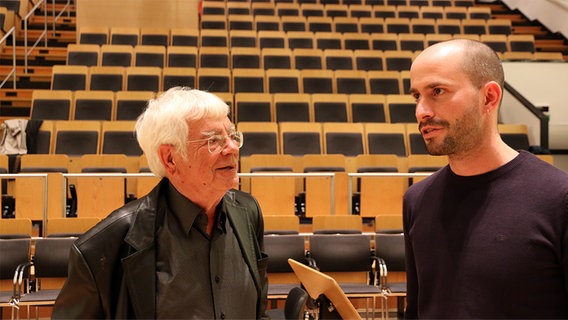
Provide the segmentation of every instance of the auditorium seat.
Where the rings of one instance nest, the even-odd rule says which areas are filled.
[[[371,47],[368,34],[360,33],[344,33],[342,37],[343,43],[343,49],[350,50],[369,50]]]
[[[398,94],[402,93],[400,74],[398,71],[368,71],[369,90],[371,94]]]
[[[482,35],[487,34],[487,23],[485,20],[481,19],[466,19],[462,20],[462,29],[464,34],[473,34]]]
[[[335,94],[331,95],[327,94],[312,94],[312,104],[314,119],[315,122],[350,122],[350,115],[348,105],[348,98],[347,94]]]
[[[66,63],[67,65],[92,66],[96,66],[99,64],[100,46],[95,44],[76,44],[70,43],[67,48],[67,54]]]
[[[66,121],[60,120],[55,123],[54,154],[65,154],[71,157],[76,157],[85,154],[98,154],[100,146],[101,121],[83,120],[74,120]]]
[[[150,91],[120,91],[116,93],[116,111],[115,120],[136,120],[137,118],[145,109],[149,100],[154,98],[154,93]]]
[[[126,80],[126,91],[144,91],[159,92],[162,87],[162,69],[158,67],[127,67],[125,72]]]
[[[258,44],[260,49],[271,48],[286,48],[286,44],[287,42],[286,37],[286,33],[282,31],[268,30],[260,30],[257,35],[258,37]]]
[[[350,4],[349,7],[349,12],[351,17],[359,18],[369,18],[373,16],[372,10],[372,6],[370,5],[364,4],[358,3],[360,4]]]
[[[141,67],[155,67],[164,68],[166,65],[166,47],[157,45],[139,45],[134,48],[134,66]]]
[[[100,46],[104,45],[109,43],[109,30],[107,27],[87,26],[82,26],[78,28],[77,33],[78,40],[77,41],[78,44],[92,44]]]
[[[320,215],[324,215],[343,214],[347,212],[347,195],[346,193],[348,180],[347,173],[347,164],[346,157],[340,154],[305,154],[302,158],[302,164],[303,172],[308,173],[334,173],[334,191],[332,195],[330,177],[305,177],[305,216],[309,218]],[[334,209],[331,208],[333,200]]]
[[[106,45],[101,45],[101,66],[115,66],[128,67],[133,64],[134,58],[133,46],[127,45],[110,44]]]
[[[266,30],[278,31],[282,29],[281,25],[281,21],[279,17],[274,15],[261,15],[255,14],[255,28],[257,31]],[[266,9],[274,11],[274,6],[271,4],[269,4],[271,8]],[[260,4],[255,2],[253,5]],[[305,24],[304,29],[305,31]],[[254,12],[254,7],[253,10]],[[260,11],[263,12],[265,11]]]
[[[324,6],[325,12],[325,16],[334,18],[334,22],[336,17],[349,17],[350,15],[350,8],[347,4],[343,3],[325,3]]]
[[[402,202],[404,193],[408,187],[408,179],[401,177],[376,177],[364,176],[358,179],[359,191],[359,215],[364,218],[370,218],[379,215],[397,215],[401,218],[402,210]],[[369,155],[360,155],[356,157],[356,165],[358,173],[393,173],[402,172],[402,166],[398,157],[392,154],[373,154]]]
[[[315,37],[313,33],[308,31],[288,31],[287,34],[288,44],[288,48],[293,50],[302,49],[315,49],[314,41],[314,37]]]
[[[253,16],[249,15],[235,14],[228,14],[227,16],[227,20],[228,24],[227,26],[229,31],[242,30],[250,30],[250,31],[254,30],[254,20]]]
[[[224,29],[201,29],[199,35],[199,48],[210,47],[220,47],[225,48],[229,45],[228,36],[228,31]]]
[[[394,18],[390,17],[392,18],[385,18],[385,28],[388,33],[398,34],[405,33],[410,33],[410,19],[408,18]]]
[[[204,68],[200,67],[197,71],[197,77],[198,89],[211,92],[218,93],[229,93],[232,87],[231,84],[231,73],[229,69],[225,68]]]
[[[385,105],[385,96],[377,94],[349,94],[349,100],[350,110],[352,117],[352,122],[359,122],[363,123],[378,122],[382,123],[386,122]]]
[[[318,16],[316,17],[321,17],[325,16],[324,7],[324,6],[319,4],[302,2],[303,3],[299,3],[301,16],[307,17]]]
[[[261,49],[262,66],[265,70],[272,69],[292,69],[292,50],[285,48],[279,48],[265,47]]]
[[[534,35],[530,34],[509,34],[508,37],[508,42],[510,51],[517,52],[526,52],[535,53],[535,39]]]
[[[190,46],[197,47],[199,43],[199,34],[198,36],[199,31],[195,29],[189,28],[171,28],[170,31],[171,41],[170,39],[171,46]]]
[[[310,69],[320,70],[323,69],[323,54],[322,50],[310,48],[295,48],[292,52],[292,56],[295,69],[301,70]]]
[[[142,151],[136,139],[135,132],[135,120],[129,121],[102,121],[101,138],[101,154],[123,154],[130,157],[137,157],[142,155]]]
[[[309,94],[279,93],[273,95],[274,110],[276,122],[280,123],[285,122],[309,122],[313,118],[311,104],[311,98]]]
[[[234,94],[243,93],[263,93],[268,91],[265,88],[265,71],[261,69],[232,68],[232,80],[231,82],[233,86],[232,91]]]
[[[371,47],[373,50],[388,51],[399,50],[398,37],[396,34],[388,33],[377,33],[375,34],[371,34],[370,39],[371,43]]]
[[[113,91],[95,91],[87,90],[85,91],[76,91],[74,94],[74,107],[73,120],[112,120],[113,118],[115,106],[115,99]]]
[[[307,22],[306,17],[302,16],[292,15],[294,16],[284,16],[280,17],[281,23],[281,30],[285,32],[298,31],[303,31],[301,32],[309,31],[307,26]]]
[[[512,21],[509,19],[501,19],[498,18],[494,19],[486,20],[488,32],[490,34],[497,34],[508,35],[512,33]]]
[[[113,177],[107,176],[103,178],[87,176],[77,177],[77,216],[81,218],[92,217],[104,219],[110,213],[125,204],[126,195],[126,178],[122,177]],[[91,154],[84,155],[78,159],[79,168],[79,172],[95,174],[98,173],[102,174],[107,173],[113,174],[120,173],[135,172],[131,167],[134,161],[129,161],[125,155],[115,154]]]
[[[274,121],[272,105],[272,96],[267,93],[237,93],[235,96],[235,123],[246,122],[270,122]]]
[[[180,86],[192,88],[196,88],[196,68],[176,67],[167,67],[162,70],[162,75],[163,77],[162,81],[163,87],[162,91],[166,91],[173,87]]]
[[[507,41],[507,36],[504,34],[486,34],[480,36],[480,41],[484,43],[493,49],[494,51],[503,53],[507,51],[508,50]]]
[[[227,30],[227,20],[225,15],[202,15],[200,21],[200,29],[201,31],[206,30]]]
[[[326,93],[330,94],[335,92],[336,88],[335,86],[334,73],[332,70],[305,69],[300,71],[301,83],[304,93],[308,94],[319,93]]]
[[[293,69],[267,69],[266,72],[266,87],[269,93],[298,93],[302,92],[300,78],[300,71]]]
[[[110,44],[115,45],[128,45],[133,47],[139,44],[140,29],[136,27],[110,27]]]
[[[364,128],[362,123],[341,123],[327,122],[323,124],[322,129],[325,154],[341,154],[347,157],[354,157],[360,154],[364,154],[367,152],[364,141]]]
[[[233,69],[243,68],[246,69],[260,69],[262,66],[260,55],[261,57],[261,50],[257,47],[252,48],[246,47],[236,47],[230,49],[231,61],[231,65]]]
[[[416,118],[415,113],[416,103],[414,98],[410,95],[403,94],[401,95],[387,95],[386,98],[387,107],[390,117],[390,123],[416,123]]]
[[[333,19],[330,17],[326,17],[311,16],[307,17],[307,31],[314,32],[330,32],[334,31],[333,24]]]
[[[354,50],[355,68],[358,70],[366,71],[379,70],[383,70],[384,66],[383,65],[383,55],[382,51],[378,50]]]
[[[408,50],[401,50],[397,51],[384,51],[384,61],[386,70],[401,71],[406,70],[410,70],[411,65],[415,55],[412,51]]]
[[[449,34],[454,35],[458,34],[458,35],[462,33],[461,24],[461,20],[456,18],[452,19],[444,18],[445,19],[440,19],[436,20],[437,29],[437,33],[442,34]]]
[[[245,157],[257,154],[277,154],[280,149],[278,135],[278,124],[275,122],[238,122],[237,127],[238,131],[242,132],[244,141],[243,146],[240,151],[240,156]]]
[[[125,90],[126,71],[125,67],[117,66],[97,66],[90,68],[90,90],[102,90],[115,91],[113,92]]]
[[[425,34],[423,35],[436,33],[436,19],[430,18],[414,18],[416,19],[411,19],[411,29],[412,33],[421,34]]]
[[[406,157],[408,153],[406,129],[405,125],[401,123],[365,123],[365,134],[367,146],[366,150],[367,150],[369,154],[389,154],[401,157]]]
[[[412,5],[401,5],[397,6],[397,17],[400,18],[408,18],[412,19],[419,18],[420,16],[420,7]]]
[[[314,32],[315,40],[315,48],[323,50],[334,49],[338,50],[343,48],[343,44],[341,38],[341,34],[334,32]]]
[[[339,94],[365,94],[370,92],[368,84],[367,72],[359,70],[336,70],[334,74],[336,90],[335,92]]]
[[[492,15],[491,10],[489,7],[476,6],[468,6],[467,9],[467,15],[469,19],[479,19],[486,20],[486,21],[490,20]]]
[[[236,48],[246,47],[249,48],[257,48],[257,34],[256,30],[231,30],[229,33],[229,42],[232,50]]]
[[[71,90],[39,90],[35,89],[32,93],[30,115],[30,119],[35,120],[68,120],[72,117],[73,101],[73,96]]]
[[[394,18],[397,16],[396,11],[396,6],[388,5],[374,5],[373,8],[373,13],[375,18],[384,18],[382,19],[390,18]]]
[[[169,46],[166,53],[167,59],[167,67],[178,67],[197,68],[197,61],[198,51],[197,47],[187,46]]]
[[[341,33],[345,35],[350,34],[358,34],[360,31],[360,27],[358,18],[352,17],[343,16],[333,17],[333,31]]]
[[[418,128],[418,124],[405,123],[406,128],[406,132],[408,141],[408,155],[424,155],[428,153],[424,139]]]
[[[448,19],[457,19],[461,20],[469,18],[468,17],[467,7],[464,7],[446,6],[444,9],[445,18]]]
[[[232,2],[227,2],[227,14],[230,15],[247,15],[247,16],[251,15],[251,3],[241,2],[230,1]]]
[[[354,58],[352,50],[334,49],[327,49],[323,51],[323,55],[325,63],[325,68],[329,70],[354,70]]]
[[[276,14],[281,17],[286,16],[300,16],[300,8],[298,3],[292,2],[276,2]]]
[[[425,48],[425,37],[423,34],[419,33],[417,34],[400,34],[399,37],[399,45],[401,50],[406,51],[411,51],[415,52],[424,50]]]
[[[140,30],[140,45],[146,45],[161,46],[166,47],[170,45],[170,29],[166,28],[148,27],[142,27]]]
[[[213,15],[218,15],[225,16],[226,14],[226,5],[224,2],[214,1],[203,1],[202,3],[202,7],[201,11],[202,15],[206,16]]]
[[[199,68],[230,68],[229,59],[229,49],[226,47],[200,47],[198,52],[199,62]]]
[[[432,6],[427,5],[425,6],[421,6],[420,9],[420,14],[421,18],[426,19],[440,19],[444,18],[444,12],[442,7]]]
[[[256,18],[260,16],[276,16],[276,12],[274,4],[266,2],[258,2],[256,1],[251,3],[252,15]]]
[[[51,90],[69,90],[73,91],[80,90],[86,90],[89,86],[89,67],[82,65],[56,65],[52,67],[51,86]]]
[[[381,34],[385,31],[384,24],[384,20],[383,18],[371,17],[363,17],[359,18],[360,29],[362,33],[377,34],[375,33]]]
[[[295,156],[301,156],[309,154],[322,154],[323,149],[322,130],[322,124],[318,122],[280,122],[279,125],[280,139],[282,150],[281,154],[287,154]]]

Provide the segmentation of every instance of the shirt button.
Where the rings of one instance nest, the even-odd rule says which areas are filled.
[[[221,278],[221,277],[217,275],[216,277],[215,275],[215,282],[218,283],[220,282]]]

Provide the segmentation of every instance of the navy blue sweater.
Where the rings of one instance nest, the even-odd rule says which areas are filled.
[[[515,159],[494,171],[476,176],[456,176],[447,165],[427,179],[411,186],[404,197],[404,227],[406,236],[408,293],[407,298],[407,318],[568,318],[568,174],[526,152],[522,152]]]

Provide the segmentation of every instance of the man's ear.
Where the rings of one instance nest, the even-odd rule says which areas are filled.
[[[172,175],[176,170],[176,165],[174,159],[173,146],[169,145],[160,145],[158,149],[158,154],[161,162],[164,168],[169,175]]]
[[[485,84],[484,89],[484,108],[486,112],[490,112],[494,110],[498,109],[501,102],[502,94],[502,89],[498,83],[494,81],[490,81]]]

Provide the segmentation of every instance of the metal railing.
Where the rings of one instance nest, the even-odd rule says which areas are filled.
[[[55,37],[56,33],[56,23],[66,11],[67,13],[67,17],[70,17],[70,14],[71,0],[67,0],[67,2],[65,6],[61,9],[61,12],[57,13],[56,14],[55,4],[55,0],[52,0],[52,12],[53,18],[52,22],[53,34]]]
[[[265,172],[261,173],[239,173],[239,177],[244,178],[269,177],[284,177],[295,178],[318,177],[326,177],[330,179],[330,215],[335,214],[335,173],[331,172],[311,173],[290,173]],[[68,178],[95,177],[111,177],[115,178],[120,177],[126,178],[155,177],[153,173],[62,173],[63,178],[61,187],[62,189],[62,203],[66,203],[67,199]],[[348,182],[347,187],[348,215],[352,214],[352,201],[353,193],[352,178],[373,177],[381,177],[385,178],[400,177],[406,177],[410,178],[417,177],[427,177],[433,173],[348,173]],[[42,221],[44,227],[43,232],[45,235],[48,216],[48,173],[17,173],[15,174],[0,174],[0,179],[33,178],[42,178],[43,182],[43,217]],[[66,207],[64,204],[61,216],[66,218]]]
[[[44,39],[46,49],[48,44],[47,33],[47,9],[46,0],[39,0],[34,6],[26,15],[23,19],[24,25],[24,72],[28,74],[28,58],[33,50],[38,46],[42,39]],[[31,15],[32,17],[35,13],[35,12],[43,3],[44,21],[44,28],[41,34],[36,40],[28,51],[28,26]],[[14,41],[14,46],[16,45]]]
[[[0,40],[0,47],[1,47],[6,43],[8,38],[12,35],[12,67],[10,71],[2,81],[0,84],[0,88],[3,88],[5,84],[6,84],[10,77],[12,77],[13,81],[13,88],[15,91],[16,87],[16,48],[15,44],[16,42],[15,27],[12,27]]]

